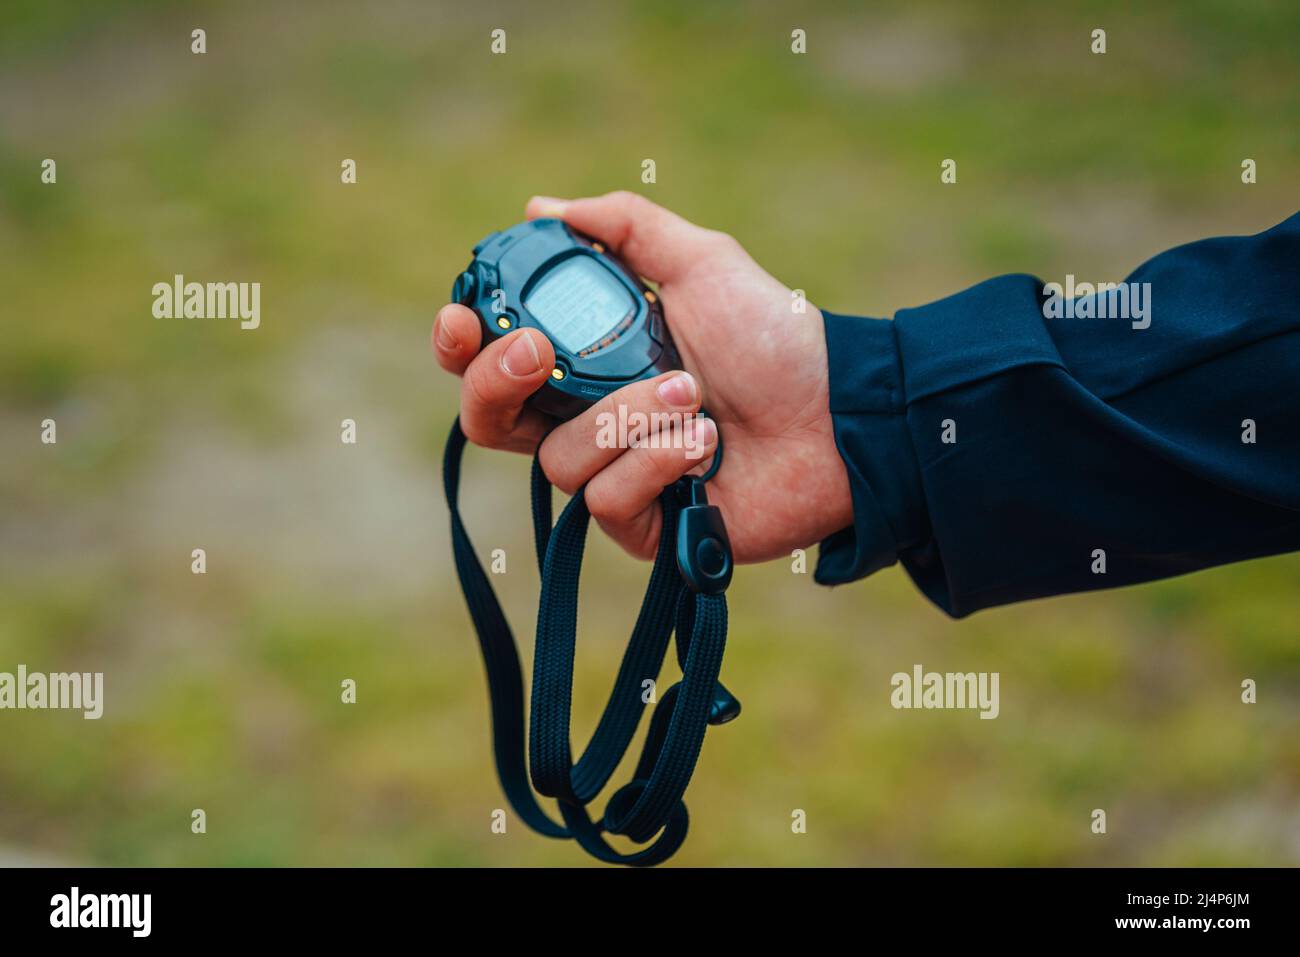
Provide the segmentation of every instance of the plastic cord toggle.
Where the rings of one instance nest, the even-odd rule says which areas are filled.
[[[678,493],[683,506],[679,515],[677,529],[676,555],[679,571],[686,585],[694,592],[707,595],[723,594],[730,582],[733,570],[732,551],[721,512],[717,507],[709,504],[704,480],[698,477],[688,477],[678,481]]]
[[[677,524],[676,554],[679,571],[686,585],[697,594],[720,595],[728,588],[733,572],[732,552],[721,511],[708,503],[704,478],[693,476],[678,481],[677,492],[682,505]],[[720,682],[716,682],[709,712],[708,723],[715,726],[729,722],[740,714],[741,702]]]

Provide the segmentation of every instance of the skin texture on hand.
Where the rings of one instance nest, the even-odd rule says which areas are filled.
[[[601,241],[635,271],[656,283],[667,321],[687,374],[670,373],[622,388],[574,419],[557,426],[522,403],[547,380],[555,360],[550,342],[536,329],[521,329],[481,349],[480,322],[470,309],[454,303],[439,310],[432,334],[433,351],[443,369],[462,376],[461,421],[468,440],[487,447],[531,454],[541,441],[540,464],[553,484],[570,495],[584,484],[591,516],[623,548],[641,558],[653,557],[660,535],[661,516],[657,498],[662,488],[688,472],[702,472],[716,443],[708,424],[689,442],[661,442],[659,448],[601,449],[596,442],[598,416],[624,405],[629,412],[692,412],[704,405],[721,430],[725,444],[723,465],[707,487],[709,502],[720,507],[738,564],[785,557],[852,523],[852,506],[846,470],[835,446],[829,406],[827,358],[822,316],[810,303],[803,314],[794,312],[791,290],[766,273],[732,236],[697,226],[633,193],[619,192],[600,197],[566,201],[536,196],[527,205],[528,218],[554,216]]]

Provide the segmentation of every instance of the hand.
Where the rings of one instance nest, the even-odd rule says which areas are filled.
[[[694,412],[704,404],[725,438],[723,465],[707,487],[709,502],[721,508],[738,564],[782,557],[852,523],[852,505],[846,471],[835,444],[828,401],[828,368],[822,316],[811,304],[803,315],[793,312],[791,291],[759,267],[732,236],[697,226],[635,194],[622,192],[570,201],[535,196],[527,205],[527,217],[556,217],[602,242],[634,271],[657,283],[667,322],[688,375],[669,373],[621,388],[574,419],[552,428],[550,420],[522,403],[548,380],[555,351],[538,329],[520,329],[480,350],[480,321],[470,309],[454,303],[440,309],[432,334],[434,352],[442,368],[463,376],[460,419],[468,440],[483,446],[531,454],[541,441],[540,462],[550,481],[569,495],[586,483],[586,501],[593,518],[619,544],[637,557],[653,558],[660,535],[661,513],[657,500],[662,488],[688,472],[701,472],[716,445],[716,433],[706,419],[687,441],[657,443],[663,447],[599,448],[597,416],[625,404],[629,412]]]

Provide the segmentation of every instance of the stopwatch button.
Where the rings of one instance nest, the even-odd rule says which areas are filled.
[[[458,276],[453,286],[451,297],[453,301],[462,304],[468,304],[474,297],[476,279],[471,272],[465,271]]]

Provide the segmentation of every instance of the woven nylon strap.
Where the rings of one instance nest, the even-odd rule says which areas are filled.
[[[660,863],[678,850],[687,833],[688,815],[682,799],[699,755],[707,725],[729,719],[717,713],[718,680],[728,627],[725,596],[698,594],[685,587],[677,567],[674,542],[681,505],[674,486],[660,494],[664,526],[644,599],[609,699],[592,738],[575,765],[572,758],[570,733],[579,579],[589,518],[582,489],[575,493],[552,527],[551,486],[534,458],[531,486],[535,544],[542,583],[536,638],[527,768],[525,764],[522,673],[514,637],[465,529],[458,508],[460,466],[466,440],[458,419],[453,425],[444,456],[444,483],[450,514],[454,561],[484,659],[491,705],[494,754],[499,779],[512,808],[531,829],[550,837],[572,837],[591,855],[605,862],[642,866]],[[643,681],[657,680],[673,631],[683,678],[659,697],[632,781],[613,794],[601,818],[593,821],[586,808],[607,784],[634,737],[643,709]],[[641,845],[659,837],[642,850],[622,854],[606,842],[604,833],[622,835]],[[539,805],[528,783],[541,794],[556,799],[565,825],[554,823]]]

